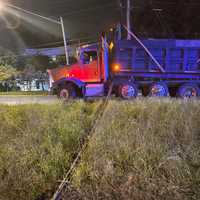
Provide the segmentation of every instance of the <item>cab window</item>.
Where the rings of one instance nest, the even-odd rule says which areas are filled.
[[[86,51],[84,52],[83,52],[82,56],[82,60],[83,64],[88,64],[92,62],[97,60],[97,51]]]

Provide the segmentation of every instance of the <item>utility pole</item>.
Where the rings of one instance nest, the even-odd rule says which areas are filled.
[[[130,0],[127,0],[127,7],[126,5],[127,9],[127,16],[126,14],[127,22],[127,26],[128,30],[130,30],[131,32],[131,24],[130,20],[131,14],[131,4]],[[129,31],[128,31],[127,36],[127,40],[131,40],[131,35]]]
[[[65,54],[66,60],[66,64],[69,65],[69,54],[67,44],[65,32],[64,22],[62,17],[60,17],[60,20],[62,31],[64,43]]]

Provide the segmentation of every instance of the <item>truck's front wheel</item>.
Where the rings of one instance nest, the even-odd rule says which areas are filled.
[[[77,97],[77,93],[76,92],[75,87],[72,86],[74,85],[68,84],[70,85],[66,85],[66,86],[61,88],[59,93],[58,95],[60,99],[64,101],[68,101],[69,99],[73,99]]]
[[[124,99],[128,100],[136,98],[138,95],[138,89],[136,85],[135,84],[127,83],[128,84],[123,84],[119,86],[118,90],[119,96],[123,98]]]

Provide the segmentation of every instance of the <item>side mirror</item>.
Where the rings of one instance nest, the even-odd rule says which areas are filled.
[[[79,59],[80,57],[80,63],[83,64],[84,64],[83,60],[84,62],[84,58],[83,53],[81,53]]]

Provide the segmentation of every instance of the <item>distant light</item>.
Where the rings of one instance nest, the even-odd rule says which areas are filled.
[[[110,32],[113,32],[113,28],[110,28]]]
[[[163,10],[164,9],[156,8],[151,9],[156,12],[162,12]]]
[[[53,56],[52,59],[54,62],[58,59],[57,58],[56,56]]]
[[[0,12],[4,10],[5,8],[5,2],[4,4],[1,0],[0,3]]]

